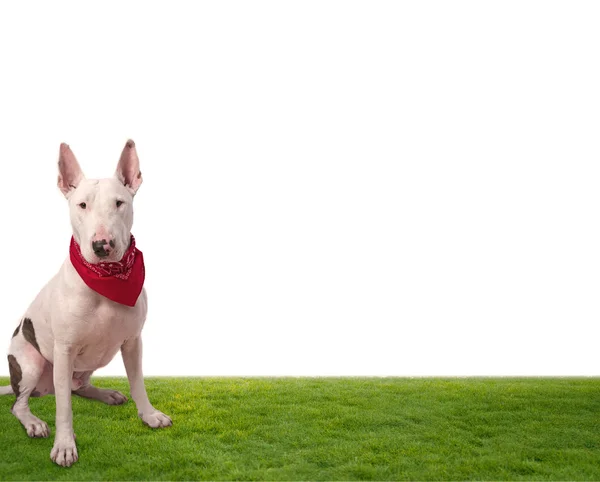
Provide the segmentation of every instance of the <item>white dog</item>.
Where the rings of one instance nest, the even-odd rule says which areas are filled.
[[[59,271],[40,292],[25,313],[13,335],[8,354],[11,386],[0,388],[0,394],[14,393],[17,397],[11,411],[23,425],[30,437],[46,437],[50,434],[47,424],[31,413],[28,403],[29,397],[56,393],[56,435],[50,458],[59,465],[70,466],[78,459],[72,420],[71,393],[110,404],[123,404],[127,399],[121,392],[97,388],[89,383],[93,371],[108,364],[120,349],[130,385],[131,395],[143,422],[153,428],[171,426],[171,419],[151,405],[145,389],[142,370],[142,349],[141,332],[147,315],[147,295],[143,288],[144,266],[142,253],[137,249],[131,231],[133,220],[133,198],[142,181],[135,144],[130,140],[123,149],[114,178],[95,180],[86,180],[69,146],[61,143],[58,165],[59,169],[58,186],[68,200],[73,231],[69,254]]]

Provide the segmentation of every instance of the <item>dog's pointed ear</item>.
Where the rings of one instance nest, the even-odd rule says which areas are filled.
[[[130,139],[127,142],[122,152],[115,175],[123,184],[131,190],[132,194],[135,194],[142,183],[142,177],[140,169],[139,160],[134,141]]]
[[[66,197],[75,189],[84,178],[84,175],[73,153],[68,145],[63,142],[60,146],[58,165],[59,172],[57,185]]]

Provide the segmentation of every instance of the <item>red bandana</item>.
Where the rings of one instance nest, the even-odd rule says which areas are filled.
[[[135,238],[131,235],[130,245],[120,262],[101,262],[97,264],[92,264],[85,260],[78,245],[72,236],[70,247],[70,258],[74,267],[89,288],[111,300],[131,307],[135,306],[137,300],[142,290],[145,277],[145,270],[142,252],[135,247]]]

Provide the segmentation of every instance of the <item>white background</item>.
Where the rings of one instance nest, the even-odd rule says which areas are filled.
[[[146,375],[599,375],[600,218],[600,5],[596,2],[445,2],[343,1],[335,2],[3,2],[0,7],[0,223],[0,335],[6,344],[25,308],[66,257],[70,233],[66,203],[56,187],[58,143],[68,141],[88,177],[111,176],[126,138],[135,139],[145,180],[136,198],[135,236],[146,260],[150,310],[144,334]],[[120,355],[98,374],[124,375]]]

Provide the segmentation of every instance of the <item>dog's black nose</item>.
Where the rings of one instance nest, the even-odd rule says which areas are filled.
[[[92,244],[93,250],[96,255],[101,258],[107,257],[109,255],[109,251],[106,250],[105,247],[107,243],[105,239],[98,241],[93,241]]]

